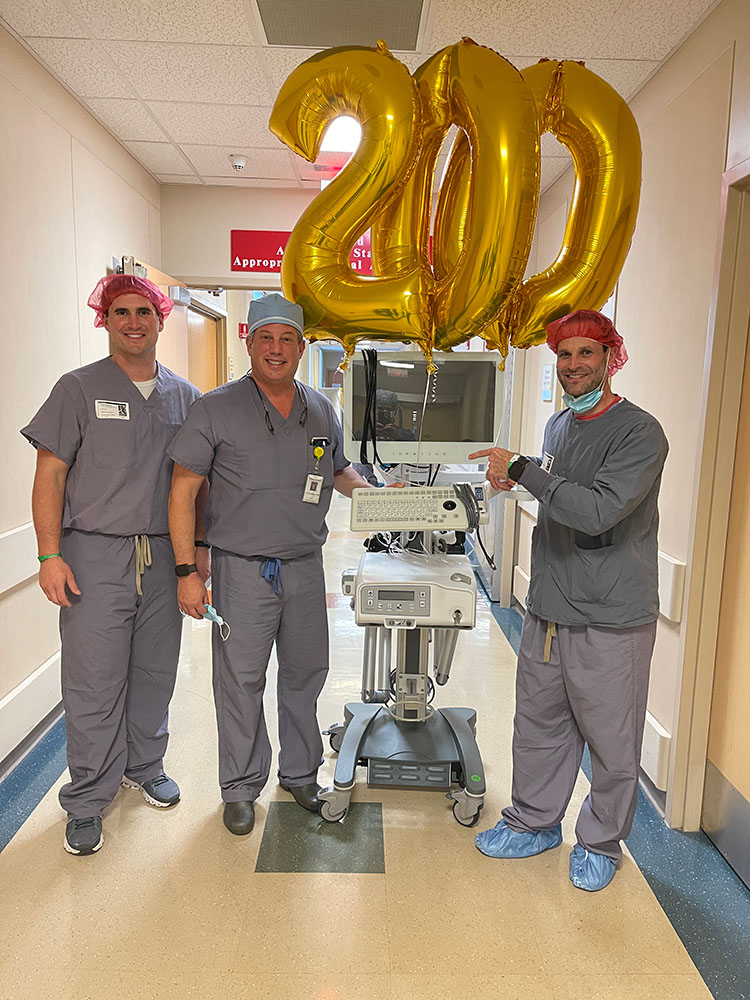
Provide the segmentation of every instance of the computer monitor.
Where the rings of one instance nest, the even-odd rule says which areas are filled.
[[[453,464],[465,463],[470,452],[490,447],[495,443],[502,417],[504,397],[504,373],[499,370],[499,356],[490,352],[458,352],[433,355],[438,373],[428,377],[426,360],[420,352],[383,350],[378,352],[376,410],[377,453],[383,463]],[[344,452],[349,461],[359,462],[367,393],[365,361],[360,350],[350,360],[343,382]],[[372,461],[372,447],[368,445],[368,459]]]

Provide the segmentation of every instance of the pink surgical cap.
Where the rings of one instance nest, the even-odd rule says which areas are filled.
[[[602,314],[593,310],[578,310],[546,325],[547,345],[557,354],[560,343],[569,338],[578,337],[592,340],[612,349],[609,354],[608,371],[609,377],[622,368],[629,358],[622,338],[610,320]]]
[[[104,323],[104,318],[110,305],[117,297],[127,294],[138,294],[149,300],[154,306],[164,321],[174,307],[172,301],[160,291],[158,287],[148,280],[134,275],[118,274],[112,274],[101,278],[88,299],[88,304],[96,313],[94,323],[95,327],[102,327]]]

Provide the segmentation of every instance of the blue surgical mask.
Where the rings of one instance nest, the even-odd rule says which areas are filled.
[[[210,604],[205,604],[206,610],[202,617],[214,623],[218,626],[220,637],[225,642],[229,637],[231,630],[229,625]],[[189,617],[183,612],[180,608],[180,614],[184,617]]]
[[[562,398],[566,406],[575,413],[580,414],[588,412],[599,402],[603,395],[603,387],[599,388],[579,397],[575,397],[566,392],[563,393]]]
[[[587,412],[594,408],[601,399],[603,395],[603,391],[608,375],[608,370],[606,367],[604,376],[599,387],[581,396],[575,397],[566,392],[563,393],[562,398],[566,406],[576,414],[582,414]],[[608,363],[609,352],[609,348],[605,348],[605,358]]]

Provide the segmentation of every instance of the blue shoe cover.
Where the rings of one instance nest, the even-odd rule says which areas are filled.
[[[511,859],[517,859],[531,857],[560,845],[562,841],[561,826],[532,832],[517,832],[510,828],[503,819],[494,828],[479,833],[474,840],[479,851],[489,857]]]
[[[606,887],[610,883],[616,872],[616,866],[614,861],[608,857],[585,849],[580,844],[576,844],[570,855],[570,879],[575,887],[592,892],[598,891]]]

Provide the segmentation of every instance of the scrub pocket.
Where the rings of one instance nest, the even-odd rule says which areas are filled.
[[[94,417],[90,426],[91,455],[93,464],[98,468],[118,470],[135,467],[137,457],[135,421],[131,418],[127,420],[111,419],[103,419]]]

